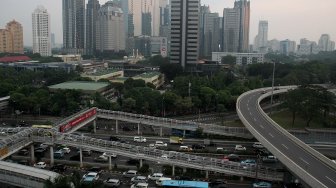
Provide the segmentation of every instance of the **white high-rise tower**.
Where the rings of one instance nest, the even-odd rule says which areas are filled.
[[[33,53],[40,53],[41,56],[51,56],[51,46],[50,25],[50,17],[47,11],[44,7],[40,6],[32,13],[32,18],[33,38]]]

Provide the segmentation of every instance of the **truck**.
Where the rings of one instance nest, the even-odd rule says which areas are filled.
[[[183,144],[183,138],[182,137],[174,136],[170,136],[170,144]]]

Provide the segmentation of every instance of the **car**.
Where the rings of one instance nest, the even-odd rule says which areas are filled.
[[[43,169],[46,168],[46,163],[44,162],[39,162],[35,164],[34,163],[34,167]]]
[[[53,168],[52,166],[50,170],[56,172],[65,172],[67,168],[64,164],[57,164],[53,166]]]
[[[62,148],[62,150],[65,154],[69,154],[71,152],[70,148],[66,147]]]
[[[23,156],[25,156],[29,154],[29,151],[27,149],[23,149],[19,151],[18,154],[18,155]]]
[[[141,183],[132,184],[131,187],[132,188],[148,188],[148,183],[139,182]]]
[[[119,179],[109,178],[105,180],[104,181],[104,186],[107,187],[119,187],[121,183],[121,181]]]
[[[109,140],[112,141],[119,141],[122,140],[118,137],[114,136],[110,136]]]
[[[147,182],[147,177],[145,176],[133,176],[135,177],[131,178],[131,182],[132,184],[137,183],[143,182],[143,183]]]
[[[201,144],[193,144],[192,147],[192,149],[205,149],[205,145]]]
[[[101,167],[90,167],[92,168],[88,169],[88,172],[95,172],[99,174],[101,174],[103,171]]]
[[[271,188],[272,187],[271,183],[265,182],[261,181],[263,182],[259,182],[253,183],[253,188]]]
[[[59,159],[64,157],[64,154],[62,150],[61,150],[54,152],[54,158],[58,158]]]
[[[45,152],[46,150],[47,149],[42,147],[38,147],[34,149],[35,153],[37,151],[41,152]]]
[[[159,157],[162,159],[168,160],[169,158],[170,157],[166,154],[164,154]]]
[[[154,148],[155,149],[156,148],[155,144],[149,144],[149,148]]]
[[[248,159],[241,161],[241,164],[244,166],[255,166],[256,165],[256,161],[253,159]]]
[[[134,142],[146,142],[146,138],[141,136],[135,136],[134,138]]]
[[[152,175],[148,175],[148,179],[151,180],[155,181],[163,177],[163,173],[153,173]]]
[[[226,180],[221,179],[218,179],[210,181],[209,186],[209,187],[214,188],[226,188],[228,187],[227,182]]]
[[[156,141],[154,145],[156,147],[167,147],[167,143],[165,143],[162,141]]]
[[[107,157],[111,156],[113,158],[117,158],[117,154],[114,153],[110,154],[104,153],[101,155]]]
[[[85,183],[89,183],[95,181],[97,181],[99,178],[99,174],[95,172],[88,172],[88,173],[83,175],[82,181]]]
[[[34,153],[36,157],[42,157],[40,158],[44,157],[45,153],[45,150],[41,148],[39,149],[34,150]]]
[[[332,160],[333,163],[336,163],[336,160]]]
[[[222,147],[217,147],[216,150],[216,152],[224,152],[224,148]]]
[[[92,154],[91,150],[82,150],[83,157],[84,156],[91,156],[91,152]]]
[[[179,150],[184,151],[193,151],[191,150],[193,149],[188,146],[181,146],[180,145]]]
[[[278,161],[276,157],[272,155],[268,155],[270,156],[263,157],[262,160],[264,163],[274,163]]]
[[[72,156],[69,158],[71,161],[80,161],[80,154],[76,154]]]
[[[236,154],[230,154],[226,156],[222,159],[225,161],[232,161],[236,162],[240,161],[240,156]]]
[[[43,148],[43,149],[47,150],[47,149],[49,146],[47,144],[43,143],[41,144],[40,144],[39,148]]]
[[[133,177],[137,175],[137,171],[135,170],[128,170],[128,171],[123,173],[123,177]]]
[[[253,148],[258,149],[262,149],[265,147],[259,142],[255,142],[252,146]]]
[[[162,186],[162,182],[166,180],[171,180],[171,178],[167,177],[163,177],[159,178],[159,179],[155,181],[156,185],[161,187]]]
[[[99,156],[95,158],[94,157],[94,161],[99,162],[107,162],[109,160],[107,156],[101,155]]]
[[[236,145],[235,148],[236,151],[246,151],[246,147],[244,147],[241,145]]]

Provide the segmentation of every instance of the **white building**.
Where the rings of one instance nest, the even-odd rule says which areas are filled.
[[[125,50],[125,36],[124,17],[121,8],[117,7],[112,1],[109,1],[101,7],[98,13],[97,30],[96,35],[97,33],[97,44],[96,46],[97,50],[102,52],[105,51],[111,51],[116,52]]]
[[[268,34],[268,21],[262,20],[260,22],[259,20],[259,25],[258,34],[255,39],[254,47],[255,51],[256,51],[260,52],[265,53],[267,52]]]
[[[330,38],[329,34],[322,34],[319,40],[319,45],[321,49],[321,51],[333,51],[335,48],[335,42],[330,40]]]
[[[51,56],[51,44],[50,23],[50,17],[47,11],[44,7],[40,6],[32,13],[32,17],[33,43],[33,53],[38,53],[42,56]]]
[[[317,45],[317,43],[313,41],[310,41],[305,38],[304,38],[300,40],[300,44],[298,45],[297,54],[300,55],[305,55],[316,54],[320,52],[321,51],[321,47]]]
[[[232,56],[236,57],[236,64],[240,65],[245,64],[243,65],[247,64],[264,63],[264,54],[262,53],[244,53],[226,52],[212,52],[212,61],[214,61],[221,62],[222,58],[226,56]]]

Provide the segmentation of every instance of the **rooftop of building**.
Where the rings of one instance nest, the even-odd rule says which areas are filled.
[[[158,76],[162,73],[158,72],[148,72],[135,76],[133,77],[135,78],[150,78],[156,76]]]
[[[125,81],[130,77],[116,77],[118,78],[114,78],[113,80],[120,81]]]
[[[79,81],[68,81],[70,82],[66,82],[54,85],[49,86],[50,89],[68,89],[81,90],[92,91],[96,91],[101,89],[109,85],[109,83],[105,82],[97,82]]]
[[[0,62],[5,63],[19,62],[22,61],[29,61],[32,59],[27,56],[6,56],[8,57],[4,57],[0,58]]]
[[[100,76],[109,74],[114,73],[121,71],[122,70],[112,69],[102,69],[104,70],[99,70],[95,72],[91,73],[87,73],[87,75],[92,76]]]

